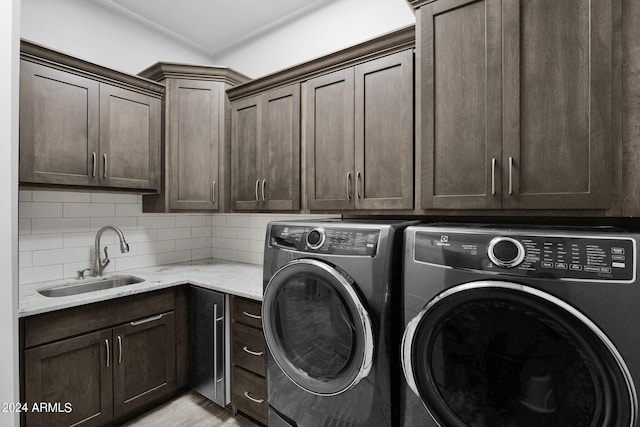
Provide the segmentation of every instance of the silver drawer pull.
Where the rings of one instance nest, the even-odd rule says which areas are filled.
[[[264,399],[257,399],[249,395],[250,394],[246,391],[243,393],[246,398],[256,403],[261,404],[264,402]]]
[[[244,345],[243,349],[245,352],[251,355],[256,356],[261,356],[265,353],[263,352],[257,352],[250,350],[245,346]]]
[[[105,154],[103,154],[103,161],[104,165],[103,176],[104,179],[107,179],[107,174],[108,164],[107,155]]]
[[[106,366],[108,369],[110,362],[110,354],[109,341],[105,339],[106,351]]]
[[[122,362],[122,341],[121,336],[117,336],[119,350],[119,354],[118,363],[121,364]]]
[[[96,152],[93,152],[92,155],[92,177],[94,177],[96,176],[97,158]]]
[[[261,316],[259,315],[252,314],[245,311],[243,311],[243,314],[248,317],[255,319],[261,320]]]
[[[144,319],[138,321],[134,321],[130,322],[131,327],[132,326],[136,326],[147,323],[155,321],[160,319],[163,317],[163,313],[159,315],[155,316]]]

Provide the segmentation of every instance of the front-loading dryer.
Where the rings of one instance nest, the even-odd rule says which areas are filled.
[[[637,235],[609,229],[570,228],[516,228],[443,224],[410,227],[405,230],[404,295],[405,329],[402,342],[402,363],[406,381],[402,398],[401,425],[429,427],[484,426],[633,427],[638,425],[638,405],[635,385],[640,381],[640,309],[640,284],[637,279]]]
[[[399,396],[392,391],[398,378],[400,334],[391,335],[391,330],[402,327],[399,306],[401,279],[402,230],[408,223],[395,221],[332,220],[308,222],[291,221],[270,223],[267,229],[264,265],[263,327],[267,349],[267,376],[270,426],[297,426],[304,427],[327,426],[391,426],[399,412]]]

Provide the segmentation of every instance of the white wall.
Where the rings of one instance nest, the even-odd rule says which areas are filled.
[[[18,351],[17,308],[17,219],[18,127],[18,88],[19,24],[20,4],[19,0],[2,0],[0,4],[0,197],[3,202],[0,211],[0,269],[4,278],[0,284],[0,335],[2,342],[0,349],[0,403],[18,402]],[[0,425],[5,426],[18,425],[19,419],[16,413],[0,413]]]
[[[210,56],[203,52],[168,37],[164,34],[129,18],[116,14],[97,0],[22,0],[21,37],[46,46],[107,67],[134,74],[159,61],[167,61],[208,65],[212,64]]]
[[[227,65],[253,78],[261,76],[328,54],[400,28],[415,23],[415,17],[406,0],[336,0],[296,20],[246,43],[240,46],[234,46],[227,51],[219,53],[213,57],[215,63]]]

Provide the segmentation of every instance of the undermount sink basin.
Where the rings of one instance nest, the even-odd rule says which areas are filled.
[[[145,280],[138,277],[125,275],[119,275],[106,278],[92,279],[69,283],[41,289],[37,291],[42,295],[48,297],[60,297],[73,295],[120,287],[143,282]]]

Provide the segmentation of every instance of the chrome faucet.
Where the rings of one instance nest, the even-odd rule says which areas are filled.
[[[102,235],[106,230],[111,229],[116,233],[119,239],[120,243],[120,247],[121,253],[125,253],[129,251],[129,246],[124,237],[124,235],[120,229],[114,226],[107,225],[103,227],[97,232],[95,240],[95,263],[94,274],[97,276],[101,276],[104,269],[109,265],[110,261],[107,250],[106,245],[104,248],[105,259],[103,260],[100,259],[100,239]]]

